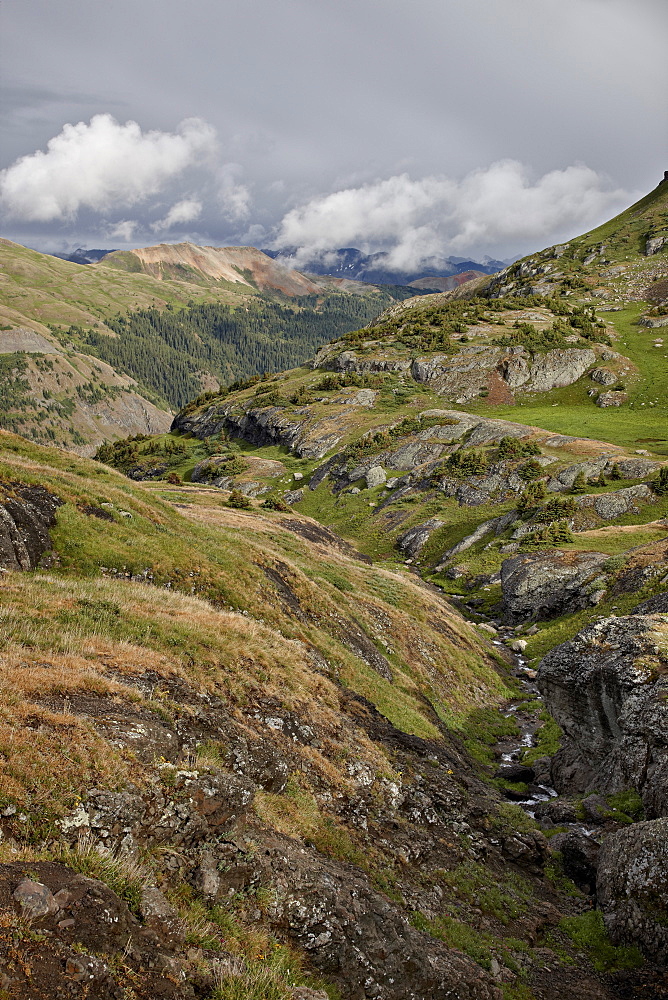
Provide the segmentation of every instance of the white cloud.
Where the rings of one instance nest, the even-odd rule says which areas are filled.
[[[106,230],[105,235],[113,239],[121,240],[127,243],[132,241],[133,236],[139,225],[138,220],[122,220]]]
[[[137,122],[129,121],[122,125],[109,114],[98,114],[87,123],[66,124],[60,133],[48,142],[46,152],[40,150],[21,158],[0,173],[0,199],[9,215],[28,221],[72,220],[82,208],[104,213],[134,205],[160,192],[166,184],[189,167],[208,157],[215,149],[215,130],[203,120],[194,118],[184,120],[173,133],[154,131],[143,132]]]
[[[301,259],[330,248],[355,245],[365,249],[383,247],[391,254],[385,264],[398,270],[410,269],[434,254],[458,253],[472,254],[526,243],[547,245],[604,220],[612,212],[625,206],[634,197],[626,191],[610,189],[604,177],[582,164],[548,172],[532,183],[527,169],[516,160],[503,160],[471,173],[458,182],[444,176],[429,176],[414,181],[407,173],[315,198],[285,214],[273,246],[299,247]]]
[[[199,217],[202,211],[202,204],[199,200],[191,198],[182,200],[174,204],[169,210],[164,218],[152,224],[151,228],[155,231],[161,231],[168,230],[176,226],[180,226],[188,223]]]
[[[240,222],[245,220],[250,216],[251,202],[251,195],[247,186],[237,180],[242,169],[241,165],[234,163],[227,163],[218,170],[218,199],[222,207],[223,215],[231,221]]]

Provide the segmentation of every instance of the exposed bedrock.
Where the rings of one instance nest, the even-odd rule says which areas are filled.
[[[603,565],[609,558],[608,554],[597,552],[558,552],[556,553],[522,554],[505,559],[501,568],[501,575],[504,615],[510,622],[520,622],[532,619],[543,619],[577,611],[596,603],[595,596],[605,582],[602,572]]]
[[[49,530],[55,523],[55,512],[64,501],[42,487],[22,484],[0,484],[0,567],[19,570],[27,570],[35,568],[44,554],[51,549],[51,540]]]
[[[597,898],[604,915],[605,926],[615,944],[636,945],[650,958],[661,964],[668,963],[668,819],[663,818],[638,823],[609,835],[604,842],[600,853],[597,877]]]
[[[668,816],[668,621],[662,615],[638,615],[603,619],[586,627],[571,640],[557,647],[542,660],[536,681],[549,710],[564,732],[563,747],[553,759],[552,776],[558,791],[612,793],[633,788],[641,794],[646,816],[650,818]]]

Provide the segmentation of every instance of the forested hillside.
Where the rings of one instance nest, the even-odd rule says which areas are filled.
[[[131,375],[171,406],[178,407],[198,394],[202,389],[201,372],[208,372],[224,383],[258,373],[285,370],[300,364],[327,342],[374,318],[381,306],[389,303],[404,290],[393,290],[394,294],[383,291],[373,298],[335,293],[322,297],[311,295],[283,302],[254,299],[237,308],[219,303],[192,304],[180,310],[140,309],[108,320],[107,324],[118,336],[112,337],[96,329],[73,326],[58,335],[63,342],[74,343],[78,350],[106,361],[118,371]]]

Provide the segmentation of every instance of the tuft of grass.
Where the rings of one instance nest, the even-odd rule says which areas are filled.
[[[119,849],[110,850],[94,842],[90,836],[83,835],[73,847],[60,845],[51,850],[51,857],[76,871],[89,877],[97,879],[105,884],[120,897],[125,900],[134,912],[138,912],[143,888],[147,886],[150,878],[148,870],[127,853]]]

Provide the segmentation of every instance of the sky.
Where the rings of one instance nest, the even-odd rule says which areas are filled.
[[[41,250],[138,247],[164,242],[299,248],[303,258],[342,246],[389,253],[389,266],[410,270],[432,256],[511,258],[570,238],[613,216],[657,184],[668,167],[668,2],[661,0],[236,0],[0,0],[0,90],[1,96],[0,201],[2,236]]]

